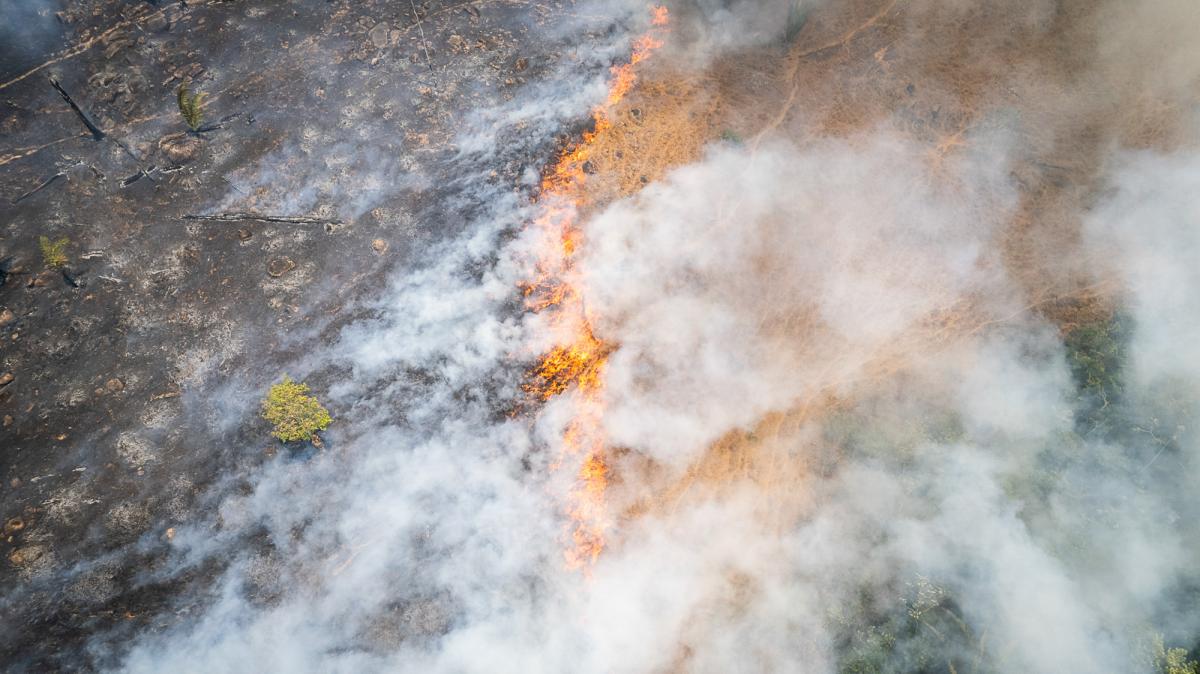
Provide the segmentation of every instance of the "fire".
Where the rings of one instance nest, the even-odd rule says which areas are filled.
[[[566,277],[576,253],[584,242],[577,215],[586,206],[584,189],[595,143],[613,128],[611,112],[633,88],[637,78],[635,67],[663,45],[661,36],[670,18],[666,7],[651,7],[651,31],[634,41],[629,62],[611,67],[607,98],[592,110],[593,128],[584,133],[579,143],[563,152],[541,181],[540,212],[533,225],[546,235],[547,245],[536,262],[537,276],[521,286],[527,308],[536,312],[550,312],[553,325],[568,336],[541,358],[528,374],[523,392],[540,401],[571,391],[572,417],[563,435],[563,455],[557,465],[570,457],[578,466],[574,484],[567,496],[566,513],[570,519],[570,547],[563,552],[567,567],[575,570],[595,563],[605,546],[605,533],[612,521],[605,501],[610,474],[602,428],[604,375],[607,359],[614,346],[595,336],[581,289],[572,285]]]

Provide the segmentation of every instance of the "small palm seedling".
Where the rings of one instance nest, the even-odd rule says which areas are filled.
[[[293,381],[289,376],[285,376],[281,382],[272,386],[262,404],[262,416],[274,426],[272,435],[285,442],[293,442],[314,439],[317,432],[326,429],[332,420],[330,415],[314,396],[308,394],[310,389],[307,385]]]
[[[202,111],[205,94],[201,92],[194,93],[185,85],[180,85],[177,94],[177,102],[180,113],[191,131],[195,133],[200,130],[203,119]]]
[[[45,266],[51,269],[57,269],[61,268],[67,264],[68,260],[65,250],[70,241],[67,237],[63,237],[52,240],[44,235],[39,237],[39,243]]]

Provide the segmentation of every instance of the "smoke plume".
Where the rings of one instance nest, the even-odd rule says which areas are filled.
[[[278,182],[272,165],[295,166],[304,188],[263,198],[269,207],[302,210],[333,199],[348,220],[373,209],[379,193],[446,188],[456,206],[403,224],[454,232],[426,247],[298,367],[329,374],[328,401],[339,413],[323,452],[277,454],[238,489],[218,480],[208,493],[212,515],[177,528],[166,565],[138,580],[159,583],[220,559],[224,568],[202,596],[180,600],[187,616],[122,644],[100,633],[91,644],[98,661],[127,672],[1063,672],[1157,672],[1154,641],[1194,650],[1200,633],[1197,481],[1200,452],[1200,169],[1194,113],[1199,75],[1196,3],[915,3],[830,1],[819,3],[704,3],[674,8],[666,47],[641,65],[629,99],[606,112],[616,131],[598,140],[580,199],[568,206],[579,237],[557,279],[581,296],[579,317],[528,310],[520,291],[564,238],[537,229],[542,166],[519,165],[513,185],[494,178],[492,167],[603,107],[610,63],[619,63],[650,24],[640,8],[593,6],[618,18],[604,44],[562,60],[544,83],[525,85],[507,105],[473,111],[452,143],[464,174],[454,186],[435,186],[421,165],[354,144],[312,148],[301,138],[230,178],[247,191]],[[563,563],[573,533],[570,502],[587,458],[570,447],[583,400],[605,438],[604,550],[581,570]],[[541,402],[522,389],[535,363],[583,322],[607,351],[594,398],[577,381]],[[604,177],[615,161],[635,162],[676,137],[699,148],[625,182]]]

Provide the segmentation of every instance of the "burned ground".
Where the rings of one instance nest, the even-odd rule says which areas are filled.
[[[551,71],[566,46],[528,35],[572,11],[567,6],[548,11],[520,2],[416,3],[419,26],[408,3],[46,2],[65,38],[41,44],[44,60],[14,54],[0,80],[0,185],[0,257],[4,262],[1,369],[13,377],[1,390],[3,481],[5,615],[0,658],[15,669],[72,669],[86,662],[80,651],[87,634],[113,630],[114,637],[178,620],[190,610],[171,601],[219,570],[220,562],[207,563],[185,577],[148,582],[174,524],[213,515],[205,491],[233,490],[274,450],[255,411],[257,397],[288,368],[303,368],[303,353],[352,318],[356,299],[376,293],[396,266],[419,266],[428,245],[455,233],[479,206],[461,186],[481,174],[498,190],[518,188],[522,171],[552,151],[555,138],[518,138],[500,161],[473,162],[451,144],[473,110],[497,106]],[[182,84],[206,93],[205,121],[220,128],[190,135],[175,107],[175,89]],[[212,221],[185,218],[228,211],[314,218],[314,222]],[[69,238],[64,269],[46,269],[38,246],[40,236]],[[53,76],[107,136],[97,141],[49,83]],[[309,381],[324,389],[338,373],[324,373]]]
[[[386,316],[390,283],[434,264],[441,245],[497,211],[514,220],[497,239],[522,237],[520,213],[537,196],[539,176],[590,127],[584,97],[561,102],[628,56],[626,7],[518,1],[318,2],[46,0],[27,41],[0,57],[0,512],[5,520],[0,659],[15,671],[117,668],[133,640],[194,623],[213,604],[232,549],[248,559],[239,577],[247,606],[274,607],[300,582],[325,587],[310,558],[289,566],[263,521],[241,520],[229,501],[254,497],[267,462],[280,471],[328,470],[295,481],[324,491],[331,512],[349,506],[335,486],[379,418],[418,435],[429,418],[410,423],[408,401],[438,397],[480,408],[497,427],[538,407],[517,397],[525,363],[503,362],[482,383],[452,380],[432,366],[371,373],[353,390],[351,366],[313,355],[348,335],[408,318]],[[875,134],[903,143],[933,180],[955,186],[957,162],[1001,163],[1012,202],[985,214],[965,205],[963,221],[996,221],[985,263],[1013,280],[1015,309],[998,318],[985,293],[954,295],[868,355],[852,380],[816,374],[810,388],[716,438],[682,468],[624,447],[613,447],[611,507],[629,528],[755,488],[772,527],[781,530],[814,514],[813,481],[836,477],[859,445],[911,443],[909,437],[863,440],[855,429],[881,422],[866,411],[900,398],[929,354],[943,355],[991,330],[1010,335],[1035,324],[1056,339],[1120,322],[1118,281],[1082,245],[1083,219],[1103,198],[1112,152],[1175,148],[1186,143],[1188,98],[1158,87],[1117,57],[1100,36],[1122,18],[1091,2],[997,3],[849,0],[823,3],[757,3],[773,30],[758,36],[758,21],[724,44],[709,20],[737,2],[672,4],[672,39],[639,72],[638,85],[608,113],[613,127],[594,141],[578,206],[583,221],[669,177],[673,169],[728,152],[770,157],[772,142],[802,148],[837,140],[852,152]],[[397,588],[345,648],[379,654],[448,634],[463,600],[433,580],[445,558],[429,527],[395,533],[416,551],[403,569],[382,565]],[[334,422],[323,450],[273,443],[256,407],[267,387],[287,373],[328,393]],[[810,307],[783,295],[764,309],[758,325],[811,361],[836,360]],[[337,524],[307,529],[325,505],[295,516],[290,538],[328,549],[335,577],[375,540],[342,539]],[[711,605],[738,615],[756,596],[756,579],[729,572]],[[182,84],[207,95],[201,132],[190,134],[175,105]],[[219,545],[181,561],[171,539],[184,526],[221,536]],[[688,671],[694,651],[682,629],[662,671]],[[907,425],[959,441],[963,430],[934,413]],[[491,251],[457,272],[483,284],[504,256]],[[64,267],[45,264],[40,239],[68,239]],[[520,575],[539,609],[549,581]],[[547,449],[531,441],[521,469],[544,462]],[[499,303],[513,317],[523,312],[516,285]],[[807,7],[802,22],[779,13],[788,4]],[[552,103],[562,109],[513,112]]]

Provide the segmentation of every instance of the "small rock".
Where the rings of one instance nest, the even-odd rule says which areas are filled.
[[[10,480],[10,487],[14,489],[19,488],[22,483],[19,477],[15,477]]]
[[[12,415],[4,415],[2,423],[4,428],[12,425],[13,421],[14,421]]]
[[[168,541],[172,541],[175,535],[175,530],[172,526],[165,531],[165,536]]]
[[[0,327],[7,325],[15,320],[15,315],[11,310],[6,308],[7,309],[0,310]]]
[[[11,372],[7,372],[0,375],[0,387],[6,386],[12,382],[15,378]]]
[[[457,51],[462,49],[465,44],[465,40],[459,35],[455,34],[450,36],[447,41],[451,48]]]
[[[124,383],[119,378],[112,378],[105,383],[105,387],[109,392],[116,393],[122,391],[125,387]]]
[[[589,160],[584,162],[581,167],[583,172],[590,175],[595,174],[597,170],[593,162]]]
[[[252,238],[253,234],[250,230],[245,228],[242,228],[237,230],[237,236],[240,241],[247,241]]]
[[[388,248],[388,244],[385,240],[381,239],[374,239],[371,245],[374,251],[381,253],[385,252]]]
[[[517,72],[521,72],[527,69],[528,65],[528,58],[522,57],[516,60],[514,67]]]
[[[285,257],[272,259],[268,264],[267,270],[269,275],[277,278],[282,276],[296,267],[296,263],[289,258]]]
[[[375,48],[382,49],[388,46],[389,38],[389,26],[384,22],[380,22],[369,31],[368,36]]]
[[[15,517],[6,521],[3,528],[3,535],[8,536],[17,533],[25,528],[25,523],[20,517]]]

